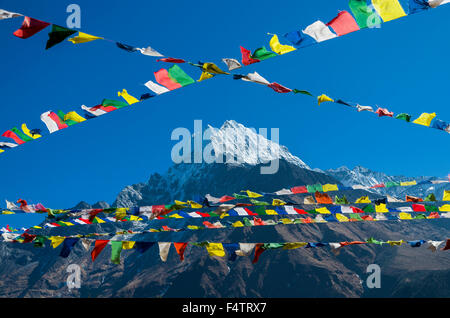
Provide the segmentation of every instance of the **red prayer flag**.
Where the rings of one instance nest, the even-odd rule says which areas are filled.
[[[184,259],[184,253],[186,248],[188,244],[189,243],[181,243],[175,242],[173,243],[176,250],[180,257],[180,261],[183,261]]]
[[[167,70],[166,69],[162,69],[154,73],[155,77],[155,78],[158,83],[164,86],[170,90],[172,90],[177,89],[182,87],[182,85],[174,81],[170,78]]]
[[[450,248],[450,239],[447,239],[445,247],[442,248],[442,250],[449,250]]]
[[[234,200],[235,198],[231,196],[223,195],[225,196],[222,196],[219,200],[219,202],[223,203],[224,202],[231,201],[229,200]]]
[[[4,137],[10,138],[14,140],[17,144],[21,144],[25,143],[17,134],[9,130],[7,130],[1,135]]]
[[[384,116],[393,117],[393,112],[389,112],[387,109],[383,108],[378,108],[376,112],[379,116],[380,117]]]
[[[106,246],[108,244],[109,240],[96,240],[95,242],[95,246],[91,253],[92,261],[96,261],[95,260],[101,252]]]
[[[272,83],[268,85],[268,86],[274,90],[275,92],[282,93],[288,93],[292,91],[292,90],[281,85],[275,82]]]
[[[321,193],[317,191],[315,193],[315,197],[318,204],[333,204],[333,200],[328,196],[329,195],[325,193]]]
[[[21,235],[25,238],[23,242],[24,243],[29,243],[33,241],[35,239],[36,235],[28,234],[29,233],[24,233]]]
[[[296,186],[298,187],[294,187],[290,189],[294,194],[303,193],[308,193],[307,188],[306,186]]]
[[[255,245],[255,249],[254,258],[252,262],[254,264],[258,262],[260,255],[266,250],[262,248],[263,244],[264,243],[258,243]]]
[[[185,63],[185,60],[181,59],[174,58],[168,57],[170,58],[166,58],[158,59],[157,62],[161,62],[178,63]]]
[[[207,213],[204,213],[197,211],[196,212],[196,213],[203,217],[209,217],[211,216]]]
[[[258,214],[254,212],[253,212],[247,208],[244,208],[244,210],[249,214],[247,215],[254,216],[258,216]]]
[[[440,216],[438,212],[433,212],[427,217],[430,218],[440,218]]]
[[[266,224],[261,220],[263,219],[259,218],[254,217],[253,219],[254,221],[254,225],[257,226],[262,226]]]
[[[413,204],[412,207],[413,211],[416,212],[427,212],[425,206],[420,204]]]
[[[353,213],[364,213],[364,211],[363,210],[356,207],[351,206],[353,207],[351,207],[353,211]]]
[[[337,17],[336,17],[328,23],[327,22],[327,26],[331,26],[338,36],[341,36],[352,32],[357,31],[360,29],[358,25],[353,17],[349,12],[345,11],[342,11],[338,13]]]
[[[249,65],[255,63],[260,62],[260,60],[251,58],[251,51],[250,51],[246,49],[241,46],[240,49],[241,49],[242,59],[242,63],[245,65]]]
[[[385,184],[383,183],[379,184],[377,184],[369,188],[381,188],[385,187]]]
[[[204,221],[203,224],[208,228],[213,229],[220,228],[220,226],[218,226],[214,225],[208,221]]]
[[[294,210],[299,214],[307,214],[307,212],[306,211],[302,209],[298,209],[294,207]]]
[[[307,217],[307,218],[301,220],[303,224],[304,223],[313,223],[313,219],[311,217]]]
[[[51,24],[49,23],[35,19],[25,16],[21,27],[13,33],[16,36],[20,38],[26,39],[32,36],[45,28]]]

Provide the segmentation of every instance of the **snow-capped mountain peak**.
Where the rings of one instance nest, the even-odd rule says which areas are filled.
[[[287,148],[278,144],[278,137],[277,132],[273,132],[266,129],[260,129],[259,133],[254,129],[248,128],[241,124],[233,120],[227,120],[220,129],[215,128],[209,125],[211,145],[216,156],[224,156],[225,164],[233,160],[233,163],[254,165],[263,164],[275,159],[283,159],[304,169],[310,169],[310,167],[299,158],[291,154]],[[266,138],[271,134],[270,139]]]

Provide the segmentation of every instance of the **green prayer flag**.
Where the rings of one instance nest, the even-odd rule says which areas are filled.
[[[168,69],[168,74],[171,79],[178,83],[182,86],[184,86],[195,83],[195,80],[194,80],[190,77],[177,65],[174,65]]]
[[[344,194],[342,198],[340,198],[337,196],[335,196],[335,204],[349,204],[349,202],[346,197]]]
[[[130,105],[126,102],[114,100],[108,99],[103,99],[102,104],[100,105],[105,106],[112,106],[118,109],[122,108],[123,107],[129,106]]]
[[[425,205],[425,208],[427,212],[437,212],[439,211],[437,206],[431,205]]]
[[[435,196],[434,193],[430,193],[424,200],[425,201],[433,201],[433,202],[437,201]]]
[[[292,90],[295,94],[300,93],[306,95],[313,96],[311,93],[305,90],[292,89],[294,90]]]
[[[424,214],[419,214],[415,216],[414,219],[426,219],[426,215]]]
[[[243,220],[244,227],[245,226],[253,226],[248,218],[244,217]]]
[[[261,205],[259,206],[264,205],[270,205],[268,202],[260,201],[252,199],[250,199],[251,203],[255,205]]]
[[[283,248],[284,244],[285,243],[264,243],[262,247],[262,248],[266,250],[267,249],[276,249]]]
[[[372,204],[369,204],[362,208],[363,211],[367,213],[368,212],[375,212],[375,210]]]
[[[120,264],[120,256],[122,249],[122,241],[111,241],[111,262],[115,264]]]
[[[45,246],[44,241],[48,239],[46,236],[37,235],[33,241],[34,245],[34,247],[43,247]]]
[[[272,57],[277,56],[277,54],[273,52],[269,51],[263,46],[263,47],[256,49],[251,57],[251,58],[255,59],[264,60]]]
[[[31,141],[34,139],[30,137],[21,132],[20,130],[15,127],[10,130],[13,132],[21,139],[25,142]]]
[[[399,114],[394,118],[398,119],[403,120],[407,122],[410,122],[411,116],[411,115],[404,113],[400,113],[402,114]]]
[[[307,189],[308,193],[315,193],[316,191],[319,192],[323,192],[323,189],[321,184],[316,184],[312,185],[307,185]]]
[[[368,242],[366,243],[379,244],[377,245],[382,245],[384,242],[376,240],[374,238],[370,238],[366,240]]]
[[[352,12],[359,27],[362,28],[373,27],[377,25],[381,24],[381,20],[377,13],[367,5],[367,0],[349,0],[349,6]]]
[[[44,49],[48,49],[61,42],[65,40],[66,38],[75,33],[79,31],[69,29],[56,25],[52,24],[52,31],[48,34],[49,38],[46,44],[46,48]]]
[[[349,216],[349,218],[354,219],[359,221],[363,221],[363,220],[359,214],[357,213],[350,213]]]
[[[400,182],[386,182],[385,185],[386,188],[391,187],[400,186]]]
[[[248,196],[234,193],[233,196],[234,197],[236,198],[234,199],[244,199],[249,198]]]
[[[254,212],[258,214],[259,215],[267,215],[266,210],[264,207],[256,207],[254,210]]]

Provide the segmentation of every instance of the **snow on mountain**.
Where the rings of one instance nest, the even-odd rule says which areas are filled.
[[[237,158],[241,164],[245,164],[254,165],[266,163],[275,159],[281,159],[305,169],[310,169],[310,167],[297,157],[292,155],[286,147],[281,146],[277,143],[258,133],[253,129],[248,128],[241,124],[233,120],[227,120],[220,129],[215,128],[209,125],[208,126],[211,132],[211,144],[216,155],[222,155],[226,157]]]

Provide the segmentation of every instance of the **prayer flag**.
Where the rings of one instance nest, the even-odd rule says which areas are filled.
[[[223,257],[225,256],[225,252],[222,243],[209,243],[206,247],[207,251],[210,256],[214,256]]]
[[[297,30],[298,31],[292,31],[288,33],[285,34],[284,37],[293,44],[296,48],[306,47],[313,44],[318,43],[312,37],[308,36],[302,32]]]
[[[32,36],[45,28],[51,24],[49,23],[25,16],[21,27],[13,33],[16,36],[20,38],[26,39]]]
[[[288,93],[292,91],[292,90],[281,85],[275,82],[272,83],[267,86],[271,88],[276,92],[281,93]]]
[[[50,111],[44,112],[46,113],[41,114],[40,119],[44,122],[48,129],[50,133],[53,133],[57,131],[68,127],[68,125],[62,121],[61,120],[56,113]]]
[[[111,241],[111,262],[115,264],[120,264],[120,255],[123,248],[123,242],[121,241]]]
[[[260,60],[265,60],[272,57],[277,56],[277,54],[273,52],[269,51],[263,46],[263,47],[256,49],[253,53],[251,57],[251,58]]]
[[[380,24],[381,20],[377,14],[377,13],[372,10],[367,4],[367,0],[349,0],[349,6],[360,28],[374,27]]]
[[[179,255],[180,259],[180,261],[183,261],[184,259],[184,253],[186,248],[188,244],[189,243],[180,243],[174,242],[174,246],[176,250]]]
[[[318,42],[320,42],[331,39],[336,37],[336,34],[332,33],[328,26],[323,23],[323,22],[319,20],[311,24],[302,32],[310,36],[316,40]]]
[[[271,39],[269,44],[270,44],[271,49],[276,53],[281,55],[295,50],[297,49],[293,47],[288,45],[284,45],[280,44],[278,37],[276,34],[274,34]]]
[[[52,31],[48,34],[49,38],[46,44],[46,48],[44,49],[48,49],[59,43],[63,41],[68,37],[77,32],[76,30],[73,30],[53,24],[52,27]]]
[[[65,238],[63,243],[63,247],[62,248],[59,256],[66,258],[68,257],[75,244],[78,242],[79,238]]]
[[[355,20],[349,12],[345,11],[340,11],[336,17],[328,23],[327,22],[327,26],[331,26],[338,36],[341,36],[352,32],[357,31],[360,29],[358,25]]]
[[[420,116],[420,117],[413,121],[413,123],[425,126],[430,126],[432,120],[436,117],[436,113],[422,113]]]
[[[385,23],[386,22],[402,17],[407,15],[406,14],[398,0],[372,0],[372,3],[374,7]]]
[[[242,62],[244,65],[248,65],[259,62],[261,61],[257,59],[253,59],[251,56],[251,51],[250,51],[246,49],[241,46],[241,48],[240,46],[242,58]]]
[[[227,66],[229,70],[229,71],[240,68],[243,66],[235,59],[227,58],[223,58],[222,60]]]
[[[0,10],[0,20],[12,18],[18,17],[22,16],[22,14],[11,12],[1,9]]]
[[[393,117],[393,112],[389,112],[386,108],[378,108],[376,112],[374,113],[377,113],[379,117],[387,116],[389,117]]]
[[[321,94],[323,95],[318,96],[318,105],[319,105],[323,102],[334,102],[334,100],[326,95],[325,94]]]
[[[399,114],[394,118],[398,119],[403,120],[407,122],[410,122],[411,116],[411,115],[404,113],[400,113],[402,114]]]
[[[127,90],[125,89],[123,89],[122,92],[118,92],[118,96],[120,96],[125,99],[128,104],[131,105],[135,103],[139,102],[139,100],[132,96],[128,94]]]
[[[67,40],[73,43],[73,44],[77,44],[84,43],[92,41],[99,39],[104,39],[101,37],[99,37],[91,35],[81,32],[79,32],[78,35],[72,38],[71,38]]]
[[[94,249],[92,250],[91,255],[92,261],[96,261],[95,260],[101,252],[106,246],[108,244],[109,240],[96,240],[95,243]]]

